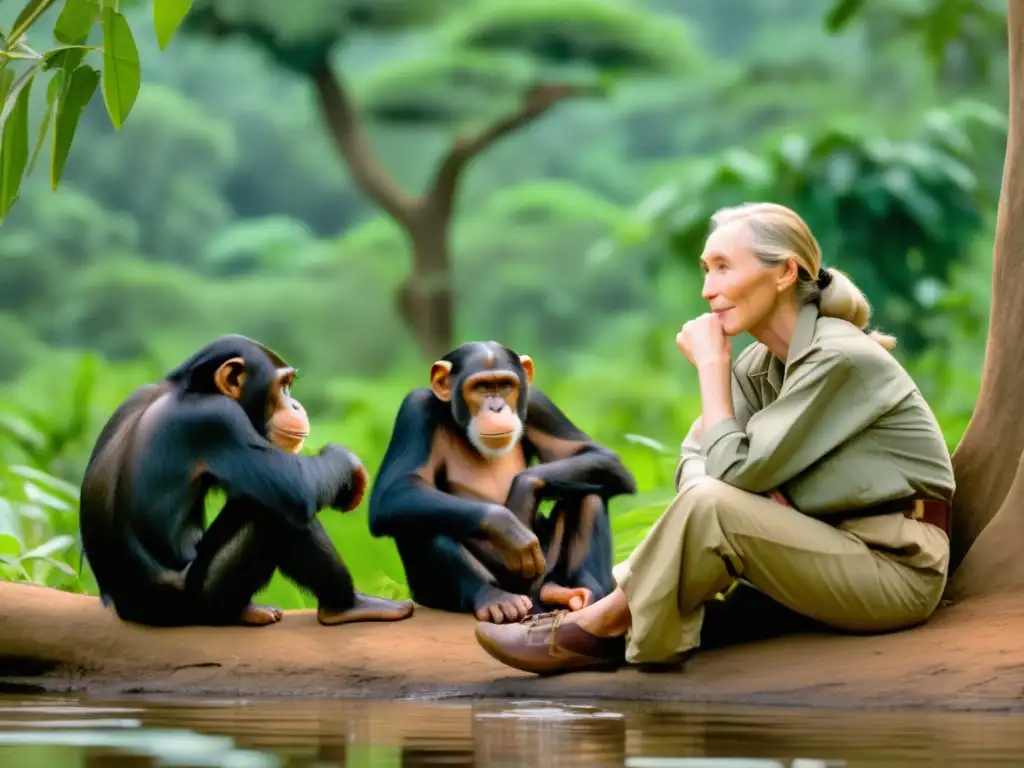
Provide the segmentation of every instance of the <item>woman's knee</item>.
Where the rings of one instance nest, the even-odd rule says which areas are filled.
[[[677,494],[677,498],[686,498],[691,504],[702,506],[710,506],[737,489],[720,480],[706,475],[701,475],[688,479],[682,483]]]
[[[731,511],[740,509],[748,494],[718,479],[706,476],[700,476],[688,480],[681,485],[676,502],[686,507],[693,525],[698,525],[708,519],[719,521]]]

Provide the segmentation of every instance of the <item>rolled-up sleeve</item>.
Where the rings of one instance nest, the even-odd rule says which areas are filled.
[[[683,482],[694,477],[706,474],[704,456],[701,451],[701,417],[698,417],[693,423],[681,445],[681,457],[675,473],[675,486],[678,491]]]
[[[721,420],[705,429],[700,442],[700,452],[704,459],[704,470],[707,475],[753,493],[763,493],[779,487],[868,426],[893,406],[899,386],[885,366],[873,364],[870,358],[854,362],[847,354],[836,350],[816,350],[789,370],[778,398],[743,422],[739,417]]]
[[[681,487],[682,483],[694,477],[707,474],[705,452],[701,449],[704,438],[702,427],[702,418],[698,417],[693,423],[681,445],[681,457],[675,473],[675,486],[677,490]],[[744,393],[734,369],[731,381],[733,407],[736,418],[732,421],[742,427],[756,410],[756,406],[750,402]]]

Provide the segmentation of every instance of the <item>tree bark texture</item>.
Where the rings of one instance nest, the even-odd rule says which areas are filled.
[[[1020,470],[1024,445],[1024,357],[1024,207],[1024,157],[1024,4],[1024,0],[1008,0],[1009,90],[1009,126],[994,245],[993,290],[988,339],[980,391],[970,423],[952,458],[958,487],[954,499],[950,596],[957,600],[984,592],[1024,587],[1024,479]]]
[[[494,122],[476,134],[455,139],[438,165],[431,182],[423,195],[414,197],[401,188],[376,156],[353,103],[339,78],[325,59],[313,74],[320,110],[338,151],[348,166],[353,180],[365,194],[405,230],[412,254],[412,267],[396,298],[397,309],[423,355],[433,360],[454,347],[454,290],[450,256],[449,236],[459,180],[473,159],[504,137],[534,121],[562,101],[585,92],[576,86],[560,85],[537,85],[526,97],[517,111]]]

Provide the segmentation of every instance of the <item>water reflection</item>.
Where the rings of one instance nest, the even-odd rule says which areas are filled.
[[[628,766],[632,768],[809,768],[943,764],[981,765],[1020,764],[1024,755],[1024,716],[1016,715],[700,707],[660,703],[561,703],[545,701],[486,702],[203,700],[136,699],[108,702],[70,697],[0,697],[0,763],[4,768],[122,766],[224,766],[230,768],[289,768],[300,766],[425,766],[429,765],[558,766]]]

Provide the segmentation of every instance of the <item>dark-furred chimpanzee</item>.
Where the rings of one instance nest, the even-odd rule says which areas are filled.
[[[309,431],[308,416],[289,391],[296,372],[274,353],[244,336],[230,335],[213,341],[158,382],[139,388],[120,405],[100,433],[86,469],[80,497],[80,528],[84,553],[94,571],[104,602],[111,602],[121,619],[154,626],[197,624],[270,624],[282,618],[280,609],[250,602],[277,570],[318,597],[318,618],[323,624],[402,619],[412,614],[412,601],[397,602],[355,592],[349,572],[316,516],[327,505],[346,512],[359,506],[369,479],[359,459],[344,446],[325,445],[316,456],[297,455]],[[204,526],[204,498],[214,486],[224,490],[228,500],[207,531]]]
[[[462,344],[431,366],[431,388],[415,389],[401,403],[390,441],[370,497],[369,520],[372,535],[393,537],[402,559],[413,598],[422,605],[449,611],[474,612],[478,619],[498,623],[517,620],[550,607],[565,606],[575,610],[613,590],[611,534],[606,501],[614,495],[635,493],[635,480],[616,455],[584,434],[540,391],[532,386],[534,362],[494,341]],[[556,502],[549,517],[537,515],[539,503],[546,498]]]

